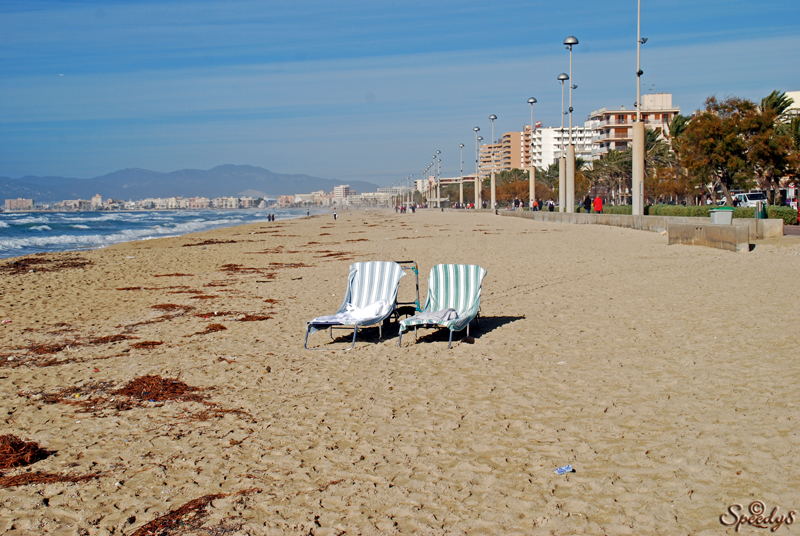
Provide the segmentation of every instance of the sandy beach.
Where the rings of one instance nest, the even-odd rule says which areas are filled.
[[[800,236],[759,242],[752,252],[737,253],[692,246],[667,246],[666,235],[603,226],[552,224],[485,213],[341,211],[337,222],[329,215],[230,228],[176,238],[127,243],[95,251],[34,256],[35,263],[0,262],[0,317],[2,398],[3,431],[51,452],[34,464],[6,469],[0,480],[0,532],[19,535],[281,534],[735,534],[719,520],[731,505],[762,501],[768,512],[800,511],[800,419],[797,317]],[[306,320],[338,310],[350,263],[365,260],[414,260],[420,265],[420,296],[424,302],[428,270],[438,263],[479,264],[485,268],[480,329],[472,331],[474,343],[458,341],[447,351],[447,333],[424,329],[399,343],[394,323],[379,341],[376,329],[366,331],[349,353],[349,331],[333,342],[322,332],[310,337],[315,353],[302,348]],[[172,380],[178,398],[162,399],[146,389],[135,396],[124,388],[146,377]],[[12,477],[37,473],[84,478],[74,482],[28,483]],[[399,300],[414,301],[414,276],[401,279]],[[778,528],[777,534],[800,532],[799,522]],[[575,472],[557,476],[553,470],[568,463]],[[744,524],[740,533],[770,533]]]

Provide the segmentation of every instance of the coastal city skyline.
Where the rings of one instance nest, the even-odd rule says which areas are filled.
[[[489,132],[489,114],[497,114],[496,139],[504,132],[520,131],[531,121],[527,98],[535,95],[534,120],[545,126],[559,126],[560,88],[555,76],[567,70],[567,54],[560,43],[569,34],[581,40],[574,53],[575,119],[579,125],[600,107],[634,107],[636,7],[579,2],[559,5],[513,2],[494,7],[473,2],[385,7],[353,4],[334,8],[313,2],[278,7],[251,3],[222,4],[215,2],[152,5],[31,3],[10,2],[2,6],[6,44],[0,58],[4,65],[0,143],[0,176],[53,175],[87,178],[131,166],[166,171],[184,168],[206,168],[225,163],[258,165],[281,172],[306,173],[339,181],[368,180],[383,185],[422,171],[435,151],[442,150],[441,176],[457,176],[460,168],[459,142],[470,148],[473,126]],[[800,6],[784,1],[768,3],[682,2],[642,6],[643,93],[670,92],[685,114],[694,112],[709,95],[759,98],[773,90],[797,90],[800,68],[779,51],[796,49]],[[467,171],[475,157],[465,150],[464,165]]]

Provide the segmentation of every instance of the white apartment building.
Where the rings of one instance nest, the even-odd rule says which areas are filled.
[[[342,204],[351,194],[349,185],[340,185],[334,187],[333,195],[335,204]]]
[[[570,139],[570,130],[568,126],[562,129],[558,127],[546,127],[533,130],[531,156],[534,167],[545,168],[554,163],[562,156],[562,148],[565,155]],[[575,146],[575,156],[590,162],[593,158],[592,154],[593,140],[595,133],[590,121],[587,121],[584,126],[573,126],[572,133],[572,141]]]
[[[597,159],[611,150],[626,150],[632,142],[632,132],[637,110],[628,110],[623,105],[618,108],[602,108],[591,113],[588,122],[592,123],[596,131],[596,135],[593,141],[593,153]],[[661,133],[668,132],[669,124],[674,117],[680,113],[680,107],[672,105],[672,93],[655,93],[642,95],[641,117],[647,129],[656,130]]]
[[[480,174],[485,177],[490,175],[493,167],[495,172],[506,171],[513,169],[529,169],[532,160],[534,167],[546,168],[550,165],[556,163],[562,152],[562,140],[565,154],[570,138],[569,127],[547,127],[534,129],[531,137],[531,126],[525,126],[524,132],[507,132],[494,144],[485,144],[480,147],[479,156]],[[580,157],[587,161],[592,160],[593,139],[596,134],[593,127],[592,121],[587,121],[584,126],[573,126],[572,133],[572,141],[575,146],[576,157]],[[491,160],[494,152],[494,162]]]
[[[785,96],[793,101],[786,113],[791,117],[800,116],[800,91],[785,91]]]

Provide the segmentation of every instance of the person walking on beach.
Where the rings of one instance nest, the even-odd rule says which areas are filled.
[[[596,213],[602,213],[603,207],[603,202],[600,196],[598,195],[594,200],[594,209]]]
[[[587,194],[583,202],[583,206],[587,214],[592,212],[591,211],[592,205],[592,201],[589,195]]]
[[[333,214],[334,220],[337,220],[338,215],[337,214],[335,207],[333,210]]]

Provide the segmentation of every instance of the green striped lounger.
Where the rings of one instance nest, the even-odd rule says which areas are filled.
[[[412,317],[400,321],[400,331],[399,344],[401,344],[402,334],[413,326],[415,333],[418,327],[444,327],[450,329],[449,349],[452,342],[453,332],[466,330],[469,337],[469,323],[474,319],[478,320],[482,285],[482,281],[486,274],[486,270],[476,265],[440,264],[433,267],[428,279],[428,293],[425,305],[420,313]]]

